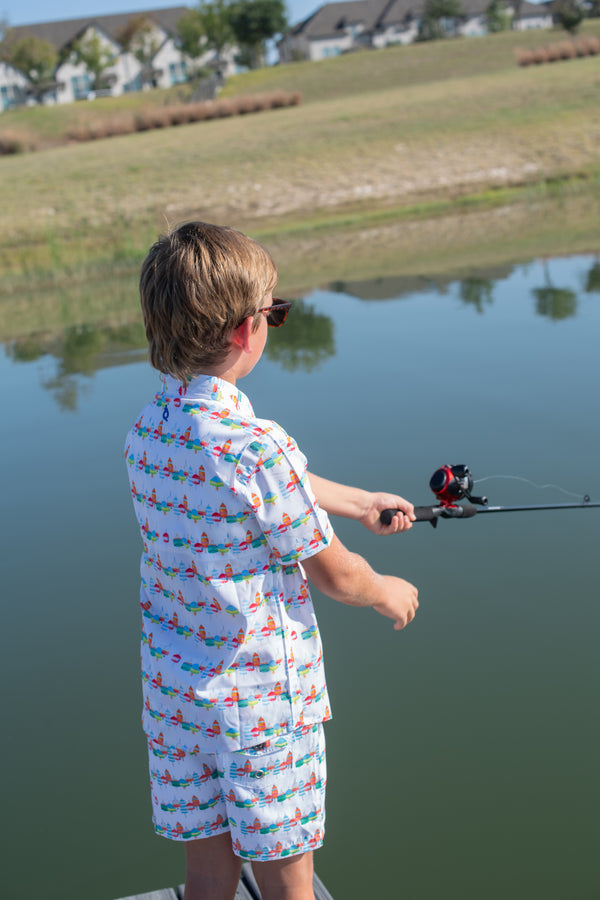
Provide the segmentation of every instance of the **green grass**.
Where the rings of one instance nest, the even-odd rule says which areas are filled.
[[[546,46],[566,38],[564,30],[556,28],[551,30],[511,31],[475,38],[460,38],[413,44],[403,47],[391,47],[381,50],[365,50],[316,62],[300,62],[267,68],[236,76],[228,81],[222,95],[227,96],[278,89],[301,91],[305,102],[315,102],[374,91],[385,90],[393,86],[403,87],[502,72],[515,68],[515,51]],[[600,20],[585,20],[579,34],[600,36]]]
[[[269,67],[235,76],[228,80],[220,96],[231,97],[276,90],[301,91],[305,103],[321,102],[366,93],[462,78],[499,73],[515,68],[515,50],[541,47],[565,39],[565,32],[559,28],[547,31],[509,32],[477,38],[463,38],[393,47],[377,51],[367,50],[317,62],[301,62]],[[103,98],[55,107],[39,107],[10,110],[1,115],[0,132],[17,130],[29,136],[32,142],[43,146],[55,144],[76,125],[87,125],[123,112],[136,112],[144,109],[188,100],[194,86],[182,85],[170,89],[133,93],[114,98]],[[600,20],[586,20],[579,34],[600,36]]]
[[[233,80],[226,89],[231,94],[253,91],[300,90],[306,101],[302,106],[166,129],[1,158],[3,190],[0,212],[0,297],[15,299],[26,284],[59,294],[64,286],[96,281],[114,267],[132,272],[158,233],[190,216],[235,225],[274,243],[293,259],[292,242],[320,232],[330,241],[333,232],[452,216],[456,211],[490,209],[504,202],[516,203],[515,188],[529,200],[537,187],[565,180],[564,195],[578,194],[577,179],[584,181],[584,191],[596,192],[596,173],[600,171],[599,66],[596,57],[521,69],[514,62],[514,48],[556,40],[555,33],[539,32],[457,40],[353,54],[317,64],[302,63],[261,70]],[[33,123],[46,134],[59,134],[69,116],[92,110],[103,112],[134,103],[138,94],[117,100],[108,99],[72,106],[15,111],[1,116],[0,129]],[[163,103],[165,96],[153,91],[144,96]]]

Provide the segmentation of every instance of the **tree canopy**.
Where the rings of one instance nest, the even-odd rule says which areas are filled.
[[[90,31],[72,45],[72,53],[76,61],[84,64],[87,70],[92,76],[94,88],[99,89],[102,85],[104,72],[113,64],[115,58],[112,51],[96,32]]]
[[[27,35],[13,41],[9,28],[0,45],[0,58],[25,75],[29,80],[31,87],[31,93],[39,97],[54,85],[54,73],[60,57],[53,44],[32,35]]]
[[[219,59],[225,47],[234,42],[234,36],[230,21],[230,6],[227,0],[203,0],[196,9],[191,9],[178,20],[177,28],[181,49],[194,60],[208,51],[213,50]]]
[[[418,40],[432,40],[446,37],[449,33],[449,26],[454,27],[457,20],[464,18],[465,12],[461,0],[425,0],[422,17],[419,25]]]
[[[582,4],[577,0],[556,0],[553,9],[553,13],[555,21],[571,34],[575,33],[584,17],[584,10]]]
[[[484,17],[487,31],[491,34],[510,29],[512,20],[512,14],[506,4],[501,0],[492,0],[485,9]]]
[[[234,0],[229,7],[229,21],[236,40],[242,50],[240,60],[251,68],[255,68],[263,64],[266,50],[266,41],[285,31],[288,23],[284,0]]]

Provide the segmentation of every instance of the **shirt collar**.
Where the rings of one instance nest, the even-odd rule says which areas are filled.
[[[168,375],[164,376],[165,393],[170,397],[184,397],[189,400],[198,400],[213,401],[232,409],[241,414],[248,416],[254,415],[252,406],[247,396],[234,385],[227,381],[215,376],[201,374],[192,379],[185,387],[179,381]]]

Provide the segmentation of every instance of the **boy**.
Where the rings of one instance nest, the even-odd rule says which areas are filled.
[[[314,900],[312,851],[322,844],[324,828],[325,752],[322,723],[330,718],[319,633],[305,575],[328,596],[352,606],[371,606],[402,628],[413,619],[418,605],[416,588],[401,579],[375,573],[363,558],[348,551],[334,535],[327,514],[351,516],[379,535],[407,530],[414,518],[412,505],[398,496],[345,487],[307,473],[306,460],[294,442],[276,423],[256,418],[249,401],[235,386],[261,358],[269,326],[282,325],[291,304],[272,298],[278,275],[270,257],[261,246],[233,229],[189,222],[161,239],[151,249],[141,269],[140,294],[152,364],[164,374],[164,388],[142,412],[128,436],[125,450],[133,500],[143,539],[141,600],[142,618],[143,726],[148,739],[154,822],[157,833],[186,843],[186,900],[232,900],[243,860],[250,860],[264,900]],[[384,508],[399,509],[390,526],[382,526],[378,517]]]

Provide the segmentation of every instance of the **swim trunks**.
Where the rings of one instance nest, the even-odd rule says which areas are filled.
[[[302,726],[250,748],[213,754],[167,746],[157,740],[148,740],[154,826],[157,833],[170,839],[184,841],[205,838],[230,830],[234,853],[243,859],[267,861],[313,850],[322,845],[324,836],[326,771],[324,730],[322,723]]]

